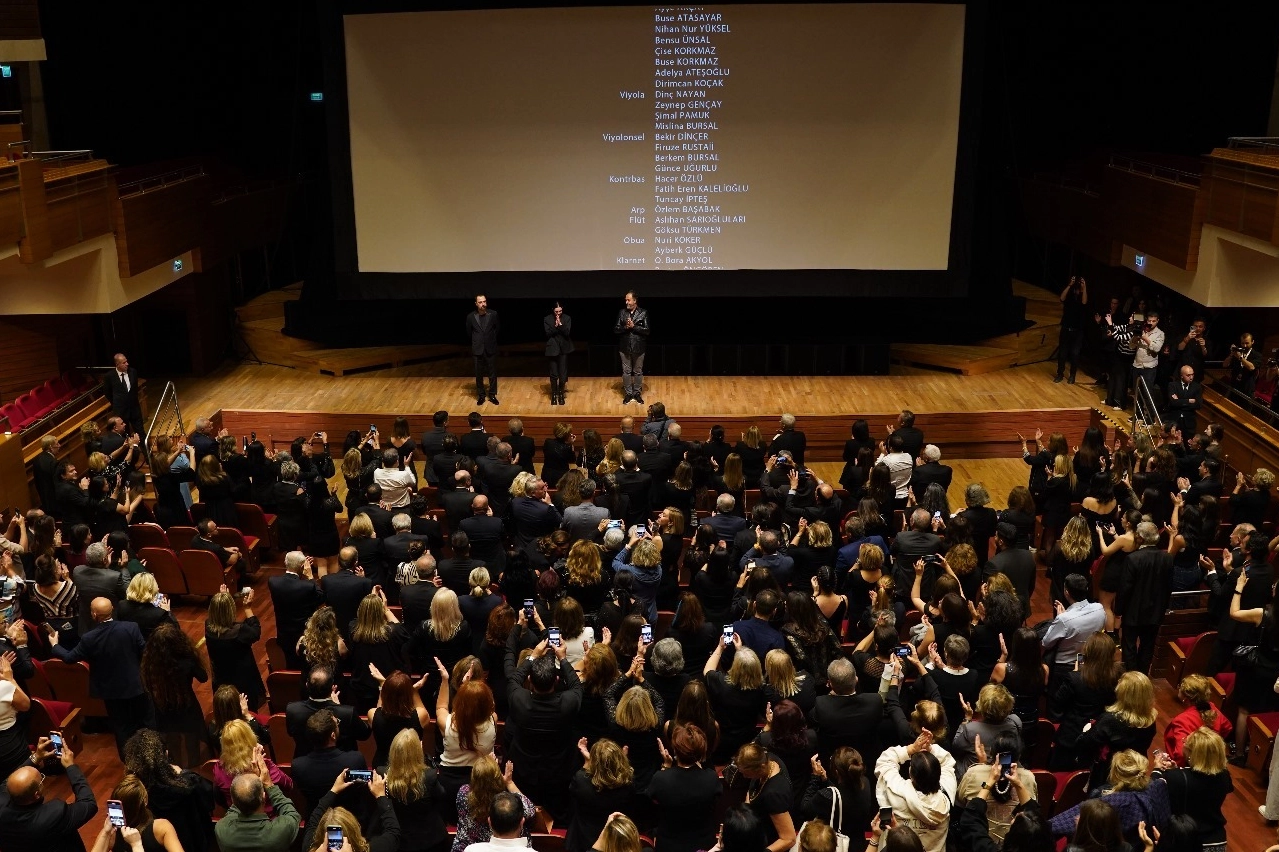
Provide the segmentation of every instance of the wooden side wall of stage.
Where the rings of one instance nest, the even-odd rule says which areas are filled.
[[[1226,424],[1223,446],[1225,460],[1230,468],[1250,474],[1259,467],[1264,467],[1272,471],[1279,471],[1279,440],[1273,428],[1248,412],[1221,393],[1209,387],[1204,389],[1203,402],[1199,419],[1201,425],[1210,422],[1218,422]],[[1233,479],[1223,482],[1227,490],[1234,487]]]
[[[1108,211],[1110,234],[1114,240],[1130,246],[1136,246],[1160,259],[1189,271],[1196,270],[1203,222],[1208,195],[1196,184],[1180,183],[1113,166],[1105,169],[1102,196]]]
[[[1028,423],[1038,425],[1047,434],[1059,431],[1075,440],[1090,426],[1106,427],[1095,408],[1068,408],[952,413],[917,413],[916,426],[924,432],[926,440],[943,448],[946,458],[1016,458],[1021,452],[1016,432],[1026,430]],[[386,415],[321,412],[293,412],[222,409],[213,418],[216,424],[238,437],[255,431],[260,441],[284,450],[296,436],[308,436],[317,431],[328,432],[331,452],[338,457],[347,431],[367,432],[370,424],[377,424],[383,435],[389,435],[392,418]],[[487,411],[486,427],[492,434],[507,435],[506,421],[517,415],[523,420],[525,433],[538,439],[538,448],[559,420],[569,420],[577,436],[594,427],[606,440],[617,432],[620,414],[566,417]],[[805,432],[807,444],[806,462],[838,462],[855,417],[807,416],[797,414],[797,428]],[[679,418],[684,440],[704,440],[713,424],[722,425],[731,444],[751,425],[758,425],[766,441],[776,432],[776,422],[772,417],[759,418],[691,416]],[[873,437],[886,437],[888,426],[896,423],[896,413],[862,416],[867,420]],[[419,436],[432,426],[430,413],[409,415],[411,435]],[[466,412],[451,413],[451,430],[458,434],[466,429]],[[637,416],[636,432],[642,418]]]

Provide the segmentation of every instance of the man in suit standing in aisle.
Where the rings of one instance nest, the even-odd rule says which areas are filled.
[[[948,490],[953,478],[953,469],[949,466],[940,463],[941,455],[940,449],[935,444],[928,444],[923,449],[922,454],[918,457],[909,482],[909,486],[914,495],[917,502],[921,501],[929,485],[935,482],[939,484],[944,490]]]
[[[1138,671],[1148,674],[1153,657],[1154,647],[1160,624],[1166,615],[1171,594],[1172,556],[1158,546],[1159,530],[1153,523],[1143,522],[1136,527],[1135,537],[1139,546],[1125,561],[1119,589],[1114,602],[1114,613],[1123,618],[1121,630],[1122,660],[1127,671]]]
[[[646,309],[639,307],[635,292],[626,292],[625,297],[625,307],[619,311],[614,330],[617,336],[622,367],[623,404],[633,401],[644,404],[642,395],[643,385],[643,365],[646,349],[646,342],[650,332],[649,319]]]
[[[140,406],[138,377],[136,370],[130,367],[127,357],[120,352],[114,355],[114,370],[104,381],[104,391],[114,413],[128,423],[128,434],[143,434],[144,430],[143,414]]]
[[[1184,365],[1180,367],[1180,378],[1170,383],[1166,391],[1167,405],[1171,414],[1175,419],[1182,434],[1188,436],[1196,433],[1196,413],[1201,406],[1202,388],[1201,384],[1195,380],[1195,371],[1192,366]]]
[[[497,395],[498,381],[496,363],[498,334],[500,326],[497,312],[488,309],[486,295],[480,294],[475,297],[475,310],[467,316],[465,325],[470,338],[475,365],[476,405],[483,405],[486,397],[484,378],[487,373],[489,383],[486,398],[495,405],[500,404]]]
[[[571,317],[564,313],[561,305],[557,301],[552,313],[544,318],[544,333],[547,339],[545,352],[548,362],[551,401],[551,405],[565,405],[564,395],[567,378],[567,356],[575,350],[571,337]]]
[[[806,437],[804,432],[795,429],[796,418],[793,414],[785,413],[780,417],[779,430],[768,447],[770,454],[777,454],[784,450],[789,451],[796,465],[802,469],[805,463]]]
[[[276,617],[277,639],[290,669],[303,670],[302,660],[296,649],[296,644],[303,633],[308,619],[324,602],[324,594],[313,579],[312,560],[300,551],[291,551],[285,554],[283,575],[268,577],[268,588]]]

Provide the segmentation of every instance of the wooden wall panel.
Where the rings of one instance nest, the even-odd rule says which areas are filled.
[[[1196,219],[1196,204],[1199,193],[1198,187],[1155,178],[1115,167],[1105,169],[1103,197],[1106,201],[1112,237],[1128,245],[1136,247],[1185,270],[1194,270],[1197,264],[1198,236],[1203,222]]]
[[[14,323],[4,322],[0,324],[0,401],[9,402],[59,373],[57,341],[53,335],[36,332]]]
[[[200,246],[206,232],[212,197],[211,180],[208,176],[200,175],[143,192],[118,198],[114,205],[119,272],[122,277],[130,277]]]
[[[35,0],[0,0],[0,40],[30,40],[42,38],[39,11],[39,3]]]
[[[50,243],[54,252],[72,246],[87,238],[112,232],[111,210],[114,199],[114,184],[110,176],[103,174],[77,178],[76,182],[49,186],[46,191],[47,223]]]
[[[1203,406],[1200,412],[1199,423],[1218,422],[1227,424],[1223,441],[1224,454],[1227,467],[1232,471],[1223,480],[1229,488],[1233,488],[1234,471],[1241,470],[1250,475],[1258,466],[1279,472],[1279,438],[1276,438],[1274,430],[1217,391],[1209,387],[1204,389]]]
[[[1020,458],[1020,444],[1015,435],[1019,431],[1031,438],[1037,426],[1049,434],[1060,430],[1075,442],[1087,427],[1099,423],[1092,408],[918,414],[916,422],[928,442],[940,446],[944,458]],[[222,409],[215,418],[236,437],[256,432],[259,439],[283,450],[296,437],[322,431],[328,432],[332,454],[339,457],[344,437],[349,430],[366,431],[372,422],[389,435],[392,418],[383,414],[263,411]],[[806,462],[840,462],[854,417],[808,418],[798,415],[797,428],[805,432],[808,447]],[[767,440],[775,433],[775,419],[694,416],[679,418],[685,440],[704,440],[713,424],[722,424],[731,444],[750,425],[759,425]],[[553,416],[524,416],[525,433],[535,438],[539,446],[560,419],[568,419],[579,437],[586,428],[596,428],[606,439],[617,433],[619,416],[600,416],[561,418]],[[866,416],[873,438],[886,437],[895,415]],[[429,412],[409,417],[411,433],[418,437],[431,426]],[[487,427],[494,434],[505,435],[507,416],[491,413]],[[465,412],[457,412],[450,421],[454,432],[465,430]]]

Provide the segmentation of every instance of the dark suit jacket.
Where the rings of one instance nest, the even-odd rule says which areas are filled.
[[[670,458],[671,470],[683,460],[688,448],[688,444],[682,440],[673,440],[668,438],[659,442],[659,451],[666,454]]]
[[[818,731],[818,754],[829,755],[840,746],[851,746],[863,754],[880,754],[878,735],[880,724],[884,717],[884,702],[877,693],[842,696],[831,694],[817,698],[813,709],[810,714],[810,722]],[[873,772],[869,764],[866,771]]]
[[[457,529],[461,521],[472,514],[472,501],[477,492],[468,490],[462,491],[454,491],[439,493],[439,504],[445,511],[445,521],[450,534]]]
[[[76,647],[69,651],[58,645],[53,646],[52,653],[64,662],[77,662],[83,660],[89,663],[91,694],[105,700],[134,698],[144,693],[140,678],[140,659],[146,644],[138,624],[131,622],[112,620],[95,627],[82,635]]]
[[[518,468],[529,473],[534,473],[534,458],[536,454],[536,443],[534,439],[526,435],[508,435],[504,440],[512,446],[512,458],[518,457]]]
[[[62,479],[58,479],[55,484],[54,517],[62,522],[63,527],[69,531],[71,526],[88,522],[89,510],[89,500],[87,492],[80,489],[78,482],[73,482]]]
[[[562,522],[562,516],[553,506],[529,497],[520,497],[512,500],[510,509],[514,525],[514,534],[521,546],[527,545],[537,538],[552,532],[559,528]]]
[[[336,704],[329,701],[308,699],[288,703],[286,707],[286,730],[296,743],[295,757],[310,754],[311,748],[306,736],[306,723],[314,713],[322,709],[329,709],[339,721],[337,746],[341,750],[354,750],[358,749],[357,740],[367,739],[371,734],[371,730],[367,722],[355,713],[355,709],[352,705]]]
[[[113,412],[133,425],[141,421],[141,411],[139,399],[139,384],[136,368],[130,367],[127,371],[129,382],[129,387],[126,391],[125,384],[120,379],[118,372],[113,368],[106,376],[103,384],[104,394],[110,402]]]
[[[1229,608],[1240,573],[1245,569],[1241,567],[1245,557],[1235,552],[1232,571],[1228,574],[1220,570],[1207,575],[1207,583],[1212,592],[1212,600],[1209,607],[1210,613],[1220,613],[1218,641],[1233,644],[1250,644],[1256,641],[1258,627],[1230,618]],[[1263,564],[1249,569],[1249,579],[1240,598],[1240,610],[1263,608],[1271,602],[1274,573],[1270,565]]]
[[[4,806],[0,808],[0,835],[6,852],[84,852],[85,848],[78,830],[98,812],[92,789],[80,768],[74,764],[65,771],[75,794],[75,801],[69,804],[59,798],[48,798],[26,806],[15,805],[5,796]]]
[[[400,598],[402,609],[402,620],[404,624],[411,625],[413,629],[417,629],[422,623],[430,617],[430,608],[431,602],[437,590],[433,583],[420,581],[415,583],[401,586],[400,593]]]
[[[1168,384],[1165,394],[1166,405],[1177,421],[1184,437],[1193,435],[1196,427],[1196,417],[1195,412],[1200,409],[1202,402],[1202,385],[1197,381],[1192,381],[1184,390],[1180,378],[1176,378]],[[1198,349],[1197,345],[1193,348]]]
[[[472,429],[463,434],[459,439],[459,450],[461,454],[476,460],[488,454],[487,444],[489,433],[482,429],[476,430]]]
[[[642,452],[643,448],[643,440],[641,434],[633,433],[619,433],[614,436],[623,443],[624,449],[630,450],[638,454]]]
[[[630,356],[644,354],[646,350],[646,340],[651,331],[647,311],[642,307],[637,307],[633,314],[624,308],[620,310],[615,325],[614,331],[618,338],[619,351]],[[626,323],[628,318],[633,319],[633,328],[627,329]]]
[[[803,431],[796,430],[783,430],[777,434],[769,445],[768,454],[773,455],[784,450],[790,452],[797,466],[803,467],[806,447],[806,437]]]
[[[391,525],[392,512],[382,508],[377,504],[365,504],[355,509],[353,514],[367,514],[379,539],[388,538],[394,534]]]
[[[1124,624],[1136,627],[1146,627],[1158,625],[1163,619],[1167,611],[1170,598],[1173,557],[1159,547],[1142,547],[1127,556],[1114,605],[1115,614],[1123,616]]]
[[[304,631],[307,620],[325,600],[324,591],[313,581],[307,580],[296,574],[285,573],[268,578],[268,586],[276,621],[277,639],[291,665],[299,661],[296,649],[296,643]]]
[[[331,788],[335,779],[347,769],[368,769],[366,760],[358,750],[345,750],[338,747],[319,751],[313,751],[301,756],[295,756],[290,773],[295,785],[302,793],[307,802],[308,810],[313,809]],[[355,788],[348,788],[344,795],[353,795],[357,792]]]
[[[721,541],[730,544],[738,533],[747,528],[748,524],[745,518],[731,514],[713,514],[702,522],[712,527]]]
[[[631,471],[622,469],[616,475],[619,492],[628,498],[629,504],[625,519],[628,527],[647,519],[650,511],[652,496],[654,477],[645,471]],[[662,454],[656,454],[663,458],[669,458]]]
[[[438,482],[432,463],[434,456],[441,452],[444,437],[449,434],[446,427],[433,427],[424,433],[419,446],[426,458],[425,470],[429,484],[434,484]]]
[[[1209,495],[1220,498],[1222,491],[1222,485],[1219,479],[1212,477],[1206,477],[1196,482],[1192,483],[1189,489],[1186,493],[1186,502],[1192,505],[1197,505],[1201,496],[1205,495]]]
[[[524,472],[521,465],[500,463],[491,466],[485,470],[481,478],[495,515],[499,517],[504,515],[511,500],[510,487],[519,474]]]
[[[415,535],[411,533],[399,533],[382,540],[383,556],[388,569],[388,576],[393,578],[400,564],[409,561],[408,546],[415,541],[425,542],[429,551],[430,541],[427,536]]]
[[[443,533],[440,523],[433,516],[413,517],[410,531],[413,535],[424,536],[428,542],[428,548],[436,558],[440,558],[440,552],[443,547]]]
[[[917,465],[913,470],[909,485],[915,496],[917,501],[922,498],[929,485],[935,482],[941,485],[943,489],[949,489],[953,476],[953,469],[949,466],[936,462],[929,462],[922,465]]]
[[[196,462],[197,466],[200,459],[206,456],[218,454],[218,447],[216,438],[210,436],[202,432],[196,432],[191,435],[190,444],[195,450]]]
[[[325,576],[322,580],[322,586],[327,602],[334,610],[339,629],[344,635],[350,622],[354,619],[360,603],[366,595],[372,591],[373,582],[367,577],[360,577],[349,571],[342,570]]]
[[[470,540],[472,557],[486,564],[490,570],[491,577],[495,582],[499,575],[505,568],[504,524],[495,511],[493,516],[480,516],[472,515],[462,520],[459,525],[460,530],[466,532]]]
[[[476,356],[492,356],[497,354],[497,341],[499,330],[498,312],[490,309],[487,313],[488,319],[486,328],[482,328],[478,313],[473,311],[467,315],[465,323],[466,329],[471,341],[472,354]]]
[[[664,483],[669,479],[676,465],[671,456],[660,450],[640,452],[637,457],[637,467],[639,471],[649,474],[654,482]]]
[[[79,600],[79,632],[82,637],[95,627],[90,610],[92,600],[97,597],[108,598],[115,607],[123,597],[132,575],[110,568],[94,568],[87,565],[81,565],[72,570],[72,579],[77,589]]]
[[[903,451],[909,454],[913,458],[918,458],[921,454],[925,443],[924,436],[921,430],[913,427],[907,428],[898,428],[891,434],[899,434],[903,439],[904,444]]]
[[[544,333],[547,339],[545,350],[545,355],[551,357],[570,354],[575,351],[571,336],[571,317],[565,313],[560,316],[561,324],[557,327],[555,323],[555,317],[553,313],[544,317],[543,323]]]
[[[1036,579],[1036,566],[1033,554],[1030,550],[1024,548],[1010,547],[1005,550],[995,554],[985,566],[982,577],[989,577],[996,573],[1001,573],[1008,577],[1017,592],[1023,607],[1023,614],[1028,615],[1030,611],[1030,599],[1033,595]]]
[[[55,473],[58,462],[57,458],[51,453],[42,451],[32,462],[33,476],[40,500],[40,506],[48,514],[52,514],[56,507],[56,488],[57,478]]]

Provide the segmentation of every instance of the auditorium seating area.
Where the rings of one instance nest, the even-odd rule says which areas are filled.
[[[41,424],[95,389],[97,384],[89,373],[78,372],[62,374],[20,395],[12,402],[0,405],[0,417],[6,418],[11,431],[25,431]]]

